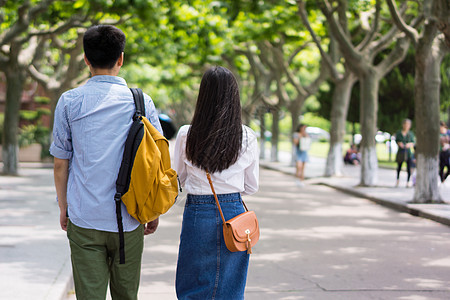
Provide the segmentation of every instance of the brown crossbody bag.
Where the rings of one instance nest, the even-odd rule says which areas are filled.
[[[248,255],[252,253],[252,247],[258,242],[260,234],[258,221],[256,215],[253,211],[249,211],[243,200],[242,201],[246,211],[225,222],[224,217],[218,198],[214,189],[210,174],[206,172],[207,177],[216,202],[218,208],[223,222],[223,234],[226,245],[229,251],[233,252],[242,251],[247,251]]]

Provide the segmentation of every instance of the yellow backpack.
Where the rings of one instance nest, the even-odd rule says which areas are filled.
[[[125,144],[123,157],[116,184],[116,192],[115,196],[116,206],[116,215],[118,224],[120,245],[120,263],[125,263],[123,228],[121,212],[121,202],[125,203],[128,213],[142,224],[145,224],[156,219],[162,214],[166,213],[174,203],[178,195],[178,187],[177,174],[171,167],[168,141],[148,120],[145,116],[145,111],[144,100],[142,90],[138,89],[131,89],[136,107],[136,112],[133,117],[133,122],[127,137]]]

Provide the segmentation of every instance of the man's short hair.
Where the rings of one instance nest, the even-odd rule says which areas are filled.
[[[84,51],[86,56],[93,68],[112,69],[124,50],[126,38],[124,33],[119,29],[111,25],[96,25],[88,29],[84,35],[83,40]]]

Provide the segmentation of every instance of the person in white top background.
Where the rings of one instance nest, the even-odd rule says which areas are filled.
[[[311,140],[309,136],[306,131],[307,125],[301,123],[297,128],[296,132],[295,132],[293,137],[293,141],[296,146],[296,167],[297,185],[302,186],[304,185],[303,182],[305,178],[304,173],[306,163],[309,161],[308,151],[311,145]]]
[[[230,252],[226,247],[223,236],[221,219],[206,174],[206,169],[211,175],[213,183],[226,220],[230,219],[245,211],[242,202],[241,196],[255,193],[258,189],[259,165],[256,133],[242,124],[240,99],[237,81],[231,71],[223,67],[212,67],[203,74],[195,111],[191,125],[181,127],[177,137],[174,154],[174,168],[178,173],[181,185],[187,193],[187,198],[183,218],[179,249],[176,279],[176,290],[178,299],[243,299],[250,256],[245,252]]]

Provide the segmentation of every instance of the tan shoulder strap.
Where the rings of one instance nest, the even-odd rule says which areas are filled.
[[[206,175],[207,177],[212,191],[218,208],[223,222],[224,225],[226,221],[225,221],[223,213],[217,196],[215,191],[213,185],[210,174],[206,170]]]
[[[211,179],[211,176],[208,171],[206,171],[206,175],[208,179],[211,189],[211,190],[213,194],[217,205],[223,222],[224,225],[226,221],[225,221],[224,217],[220,204]],[[244,201],[242,199],[242,202],[244,206],[246,211],[248,211],[248,209]]]

